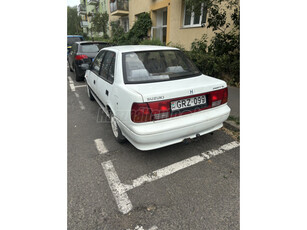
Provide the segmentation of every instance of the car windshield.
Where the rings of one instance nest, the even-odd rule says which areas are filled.
[[[98,46],[98,44],[82,44],[80,47],[80,52],[85,53],[96,53],[100,50]]]
[[[82,38],[80,37],[68,37],[67,40],[67,45],[70,46],[76,42],[81,41],[82,41]]]
[[[123,53],[123,67],[124,77],[125,83],[131,84],[140,83],[156,82],[160,81],[173,80],[177,79],[190,77],[197,76],[201,74],[197,68],[181,51],[177,50],[161,50],[157,51],[146,51]]]

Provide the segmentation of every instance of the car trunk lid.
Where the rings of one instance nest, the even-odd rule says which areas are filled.
[[[177,80],[165,81],[152,83],[134,84],[126,84],[126,87],[140,94],[143,98],[143,102],[161,101],[162,100],[174,99],[183,97],[205,93],[224,88],[226,87],[226,83],[224,81],[204,75],[199,75],[201,76],[188,78]]]

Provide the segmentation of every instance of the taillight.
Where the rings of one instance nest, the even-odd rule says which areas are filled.
[[[86,59],[89,57],[86,55],[76,55],[75,58],[75,60],[81,60]]]
[[[225,88],[223,89],[211,92],[210,93],[211,97],[211,101],[212,107],[214,107],[218,106],[227,102],[228,98],[228,88]]]
[[[133,103],[131,110],[131,120],[136,123],[146,122],[151,121],[164,119],[170,117],[170,105],[169,107],[170,101],[168,100],[166,101],[162,101],[146,103]]]
[[[152,121],[152,116],[149,108],[147,103],[133,103],[131,110],[131,120],[136,123],[138,123]]]
[[[151,110],[154,120],[158,120],[162,119],[169,118],[170,114],[170,101],[168,100],[166,101],[161,101],[148,103],[149,106]]]

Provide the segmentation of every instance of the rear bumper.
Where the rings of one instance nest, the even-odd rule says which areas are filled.
[[[173,144],[181,142],[187,138],[195,138],[197,134],[203,135],[214,131],[222,127],[224,122],[228,117],[230,113],[230,109],[225,103],[224,105],[214,108],[207,110],[202,111],[195,113],[172,118],[158,121],[139,124],[136,124],[128,128],[128,127],[118,120],[118,124],[123,134],[137,149],[142,150],[150,150],[159,148]]]

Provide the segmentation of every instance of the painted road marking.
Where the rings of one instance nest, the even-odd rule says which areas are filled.
[[[118,207],[119,211],[123,213],[123,214],[127,214],[132,208],[132,205],[130,200],[121,183],[113,165],[111,161],[106,161],[108,162],[103,162],[102,165],[111,190],[112,192]]]
[[[141,226],[137,225],[134,229],[135,230],[143,230],[145,229]],[[156,226],[152,226],[152,227],[147,230],[158,230],[158,227]],[[127,229],[125,230],[129,230],[131,229]]]
[[[210,150],[200,154],[175,163],[165,167],[139,177],[139,178],[132,180],[132,184],[127,184],[121,183],[113,165],[111,161],[103,162],[102,164],[104,171],[109,183],[109,185],[117,203],[119,211],[125,214],[132,210],[133,206],[127,194],[128,191],[140,186],[146,183],[152,182],[159,179],[172,174],[178,171],[196,164],[205,160],[209,159],[239,146],[239,142],[235,141],[224,145],[217,149]]]
[[[85,107],[82,102],[79,98],[80,97],[78,93],[74,92],[76,93],[74,93],[77,98],[79,105],[81,109],[81,110],[85,110]]]
[[[71,77],[69,76],[68,75],[69,83],[70,87],[72,92],[75,92],[75,88],[74,83]]]
[[[76,85],[78,86],[73,86],[76,88],[86,87],[88,85]]]
[[[94,141],[96,145],[97,151],[98,149],[99,154],[104,154],[108,152],[109,151],[104,144],[105,143],[101,140],[103,139],[95,139]]]
[[[145,229],[141,226],[137,225],[134,229],[135,230],[143,230]],[[147,230],[158,230],[158,227],[157,226],[153,226],[149,229]],[[129,230],[131,229],[127,229],[125,230]]]

